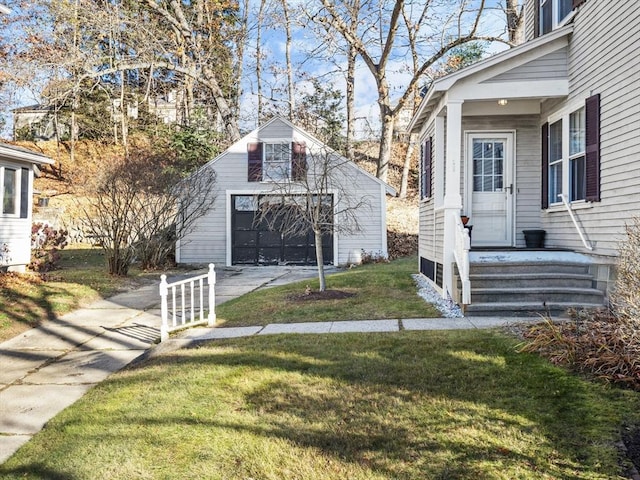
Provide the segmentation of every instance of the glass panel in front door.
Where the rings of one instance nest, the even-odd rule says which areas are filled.
[[[504,185],[504,142],[502,141],[479,139],[474,139],[473,148],[473,158],[474,192],[499,192],[503,191]]]

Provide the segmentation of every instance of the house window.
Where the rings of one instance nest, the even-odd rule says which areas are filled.
[[[585,147],[585,108],[583,107],[569,115],[569,196],[571,201],[584,200],[586,195],[586,170]]]
[[[5,215],[16,215],[17,211],[19,194],[18,181],[18,170],[13,168],[5,167],[0,170],[2,178],[2,213]]]
[[[539,0],[539,34],[542,35],[548,33],[562,25],[566,18],[569,16],[573,9],[573,0]]]
[[[549,125],[548,158],[548,198],[549,204],[561,203],[560,194],[567,193],[570,201],[584,200],[586,196],[586,169],[585,146],[586,133],[585,128],[585,106],[562,116],[562,118]]]
[[[563,159],[562,152],[563,148],[562,135],[562,128],[563,122],[560,120],[549,126],[549,204],[561,202],[559,195],[563,193]]]
[[[264,148],[263,173],[264,180],[265,179],[276,181],[290,178],[291,170],[291,143],[265,143]]]

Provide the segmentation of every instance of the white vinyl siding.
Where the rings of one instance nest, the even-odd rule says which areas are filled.
[[[568,72],[567,57],[568,51],[566,47],[529,62],[486,80],[482,83],[488,84],[501,82],[518,81],[528,81],[566,78]]]
[[[640,39],[640,10],[631,2],[624,0],[614,0],[607,2],[588,0],[580,8],[573,20],[575,24],[569,47],[570,94],[566,102],[543,102],[541,118],[546,118],[578,99],[583,99],[593,94],[601,94],[600,114],[601,201],[587,204],[575,212],[585,234],[590,242],[595,243],[594,253],[601,255],[616,255],[619,242],[624,238],[624,225],[632,215],[637,215],[640,205],[640,138],[638,131],[640,120],[640,57],[637,53],[637,46]],[[543,214],[543,227],[547,232],[548,245],[585,251],[567,212],[560,208],[551,210]]]

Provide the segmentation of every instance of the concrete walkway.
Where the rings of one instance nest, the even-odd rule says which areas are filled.
[[[509,318],[404,319],[278,324],[263,326],[231,328],[195,328],[186,330],[151,349],[160,337],[160,325],[158,284],[153,284],[97,302],[88,307],[77,310],[52,321],[46,321],[39,326],[0,344],[0,464],[6,460],[44,426],[48,420],[83,396],[90,388],[143,355],[155,355],[199,341],[255,335],[294,333],[390,332],[401,330],[467,329],[502,326],[515,321]],[[218,270],[217,274],[216,305],[254,290],[316,277],[316,269],[305,267],[250,267]]]

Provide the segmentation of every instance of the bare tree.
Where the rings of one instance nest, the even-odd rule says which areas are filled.
[[[104,2],[97,0],[76,0],[72,2],[37,2],[19,21],[14,31],[26,32],[20,46],[9,52],[7,63],[17,65],[29,63],[36,72],[31,78],[52,72],[59,78],[71,78],[73,82],[63,96],[70,97],[80,88],[87,90],[92,83],[114,91],[126,85],[128,89],[145,90],[143,83],[162,83],[181,90],[184,113],[188,122],[196,94],[202,101],[214,105],[216,111],[221,117],[230,141],[237,141],[240,136],[235,105],[238,83],[233,75],[239,71],[235,66],[241,59],[232,47],[235,39],[242,41],[244,33],[236,2],[227,1],[213,2],[206,0],[183,1],[163,0],[146,0],[139,2]],[[44,18],[42,30],[31,34],[30,22],[35,22],[34,18]]]
[[[114,161],[113,166],[97,180],[95,194],[83,208],[85,222],[105,252],[109,274],[126,275],[135,258],[140,260],[142,268],[155,268],[162,265],[175,247],[175,243],[193,230],[196,221],[211,209],[215,200],[215,172],[211,169],[202,168],[184,179],[171,169],[164,169],[142,152],[133,152],[128,158]]]
[[[306,235],[309,231],[313,231],[320,292],[326,290],[326,281],[324,268],[323,237],[337,234],[350,235],[361,231],[359,219],[371,206],[370,199],[365,195],[359,194],[353,186],[357,184],[357,173],[352,162],[326,147],[307,156],[306,167],[304,172],[292,172],[295,181],[289,180],[286,172],[276,173],[272,179],[274,186],[271,192],[260,197],[259,210],[254,222],[264,222],[273,230],[278,231],[287,236]]]
[[[346,1],[321,0],[325,15],[318,15],[318,19],[340,34],[346,42],[354,48],[369,70],[376,83],[380,114],[381,136],[377,174],[383,181],[387,180],[395,120],[413,95],[416,87],[423,83],[430,68],[442,60],[451,49],[469,42],[478,40],[505,41],[497,37],[480,35],[479,27],[485,7],[485,0],[451,0],[447,2],[416,2],[397,0],[391,4],[381,0],[377,3],[369,2],[361,6],[357,34],[345,20],[342,10]],[[404,51],[408,42],[406,29],[401,23],[403,17],[420,19],[412,25],[417,31],[415,41],[420,44],[420,61],[403,86],[393,92],[390,83],[390,75],[397,66],[399,51]]]

